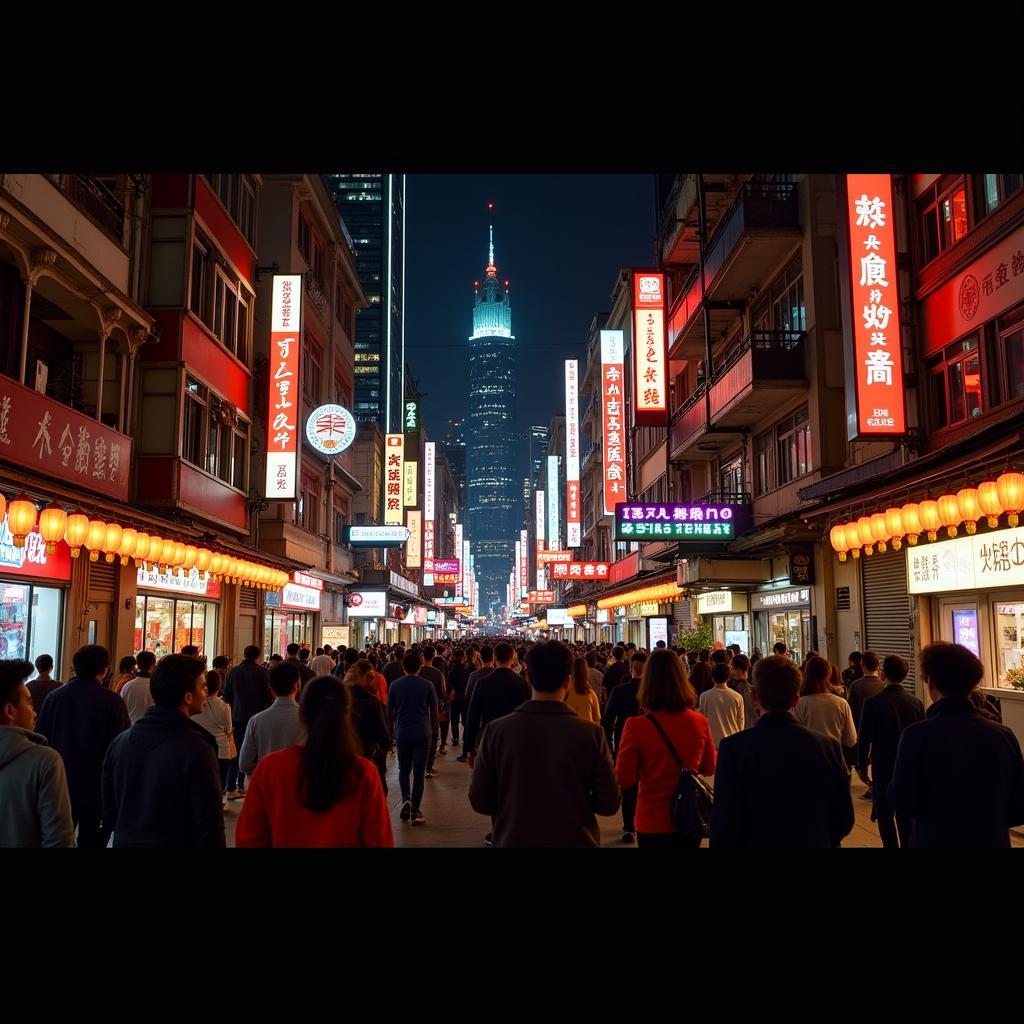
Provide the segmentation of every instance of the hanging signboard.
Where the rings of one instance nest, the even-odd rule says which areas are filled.
[[[634,323],[633,349],[634,385],[634,423],[638,426],[664,427],[668,425],[668,374],[665,317],[664,274],[649,270],[635,270],[633,274],[633,301]]]
[[[615,540],[626,541],[655,538],[682,541],[729,541],[736,537],[737,517],[741,511],[745,513],[748,507],[725,503],[720,504],[656,503],[619,503],[615,509]]]
[[[549,572],[551,579],[574,579],[607,580],[609,576],[609,563],[605,562],[563,562],[555,563],[550,566]]]
[[[406,551],[406,565],[410,568],[419,568],[422,563],[422,513],[417,510],[408,510],[406,514],[407,526],[409,533]]]
[[[306,437],[308,442],[316,451],[329,456],[338,455],[350,447],[354,440],[356,431],[356,422],[351,413],[342,406],[335,404],[327,404],[318,407],[309,416],[306,423]]]
[[[579,446],[579,418],[578,413],[579,397],[578,360],[565,360],[565,404],[566,470],[567,548],[578,548],[581,544],[580,471]]]
[[[547,543],[549,547],[557,547],[559,542],[559,459],[557,455],[549,455],[547,459],[547,500],[548,504]]]
[[[265,495],[268,500],[295,500],[297,493],[298,428],[300,399],[299,390],[302,290],[302,275],[274,275],[272,287],[270,354],[268,365],[268,422]]]
[[[401,525],[403,521],[402,494],[403,434],[387,434],[386,438],[385,455],[385,524]]]
[[[624,343],[622,330],[601,330],[600,335],[601,345],[603,461],[603,510],[605,515],[613,515],[615,504],[626,499],[625,480],[625,435],[623,429],[624,401],[623,383],[624,363]]]

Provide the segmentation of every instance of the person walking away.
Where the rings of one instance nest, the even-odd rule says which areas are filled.
[[[645,664],[639,690],[639,703],[643,713],[626,721],[616,762],[616,777],[621,787],[639,787],[635,815],[638,847],[699,848],[702,840],[676,831],[671,821],[671,806],[682,766],[696,774],[711,776],[715,773],[716,753],[709,722],[705,716],[697,712],[698,697],[679,658],[671,651],[656,648]],[[721,685],[730,699],[738,696],[727,690],[724,678]]]
[[[876,695],[882,691],[884,685],[878,674],[880,662],[878,655],[869,650],[862,653],[861,658],[862,675],[851,682],[847,689],[847,696],[852,712],[854,724],[858,729],[864,703],[868,698]],[[862,799],[872,799],[872,791],[869,787],[862,795]],[[856,766],[855,758],[851,763]]]
[[[829,683],[830,692],[848,701],[848,692],[846,684],[843,682],[842,675],[837,665],[830,662],[829,665],[830,672]]]
[[[740,693],[729,687],[731,672],[728,664],[718,663],[712,670],[714,687],[699,696],[699,711],[708,721],[714,743],[716,748],[725,737],[743,730],[745,723],[744,700]]]
[[[118,677],[113,687],[114,693],[121,693],[125,685],[135,676],[136,668],[136,657],[131,655],[121,658],[119,664]]]
[[[422,660],[419,652],[411,651],[406,655],[403,663],[406,673],[391,684],[388,695],[388,711],[393,739],[397,747],[399,780],[402,799],[401,820],[417,825],[425,824],[425,818],[421,811],[421,804],[429,747],[433,735],[437,728],[437,692],[433,684],[419,674],[422,667]],[[412,787],[410,791],[410,771],[412,775]]]
[[[24,681],[33,671],[33,663],[21,660],[0,660],[0,808],[0,848],[69,848],[75,846],[73,817],[65,769],[60,754],[47,745],[46,737],[35,731],[36,714],[32,696]]]
[[[981,680],[985,670],[979,659],[964,646],[942,642],[925,646],[920,655],[920,668],[932,701],[924,720],[907,725],[900,738],[888,798],[896,817],[910,820],[910,849],[989,849],[1010,848],[1009,828],[1024,823],[1024,762],[1018,740],[1010,729],[978,714],[968,695]]]
[[[296,643],[289,643],[286,648],[286,656],[285,661],[293,662],[299,666],[301,675],[300,688],[313,678],[314,674],[308,665],[309,651]],[[305,659],[301,658],[302,652],[306,655]]]
[[[850,706],[848,702],[832,693],[830,687],[830,664],[823,658],[815,654],[808,659],[804,672],[800,699],[795,710],[795,716],[800,723],[813,730],[828,736],[839,742],[844,751],[844,758],[849,765],[849,751],[855,751],[857,735]]]
[[[503,641],[497,644],[494,650],[496,668],[488,674],[479,677],[471,698],[464,740],[464,749],[472,766],[477,743],[484,728],[491,722],[513,711],[526,700],[530,699],[530,686],[512,667],[517,655],[511,644]]]
[[[481,665],[469,674],[465,697],[465,722],[463,752],[455,760],[462,762],[468,762],[469,758],[468,746],[466,741],[469,734],[469,709],[472,704],[472,698],[479,681],[494,672],[495,666],[493,661],[494,653],[493,648],[489,645],[482,645],[479,653]]]
[[[217,744],[217,755],[221,784],[223,810],[227,810],[227,781],[228,771],[232,761],[237,755],[234,741],[230,707],[220,697],[222,686],[221,673],[217,670],[210,670],[205,674],[206,700],[200,713],[193,717],[193,721],[213,736]]]
[[[752,669],[752,662],[747,656],[741,653],[734,656],[730,664],[730,673],[729,688],[740,694],[744,704],[744,728],[751,728],[759,715],[753,698],[753,690],[750,681],[750,673]]]
[[[585,657],[588,679],[593,690],[597,694],[600,706],[603,710],[607,700],[607,695],[604,685],[604,674],[598,666],[598,656],[596,650],[592,649],[587,651]]]
[[[631,675],[629,663],[625,660],[625,650],[622,646],[618,645],[612,649],[612,660],[605,672],[603,678],[603,683],[607,699],[610,700],[616,686],[620,683],[629,679]]]
[[[438,696],[438,734],[433,736],[426,769],[426,777],[434,777],[437,773],[434,767],[436,756],[447,756],[446,744],[449,726],[449,712],[447,700],[447,685],[444,672],[434,664],[436,656],[435,648],[428,645],[422,651],[423,664],[418,674],[427,679],[434,686]],[[440,748],[437,747],[440,738]]]
[[[103,810],[105,822],[113,829],[113,847],[166,848],[224,848],[225,837],[222,793],[215,738],[192,720],[203,711],[207,694],[205,660],[178,654],[165,656],[157,665],[151,681],[154,704],[137,724],[110,744],[103,766]]]
[[[601,725],[601,712],[599,698],[590,683],[587,664],[584,657],[576,656],[573,663],[572,682],[567,691],[566,702],[578,716],[597,725]]]
[[[254,715],[250,720],[239,751],[239,772],[244,775],[251,775],[262,758],[273,752],[299,743],[302,738],[302,727],[299,714],[298,697],[301,678],[301,666],[295,661],[286,659],[269,673],[269,683],[275,698],[270,707]]]
[[[120,692],[121,697],[125,704],[132,725],[139,721],[145,713],[154,703],[150,688],[151,678],[148,671],[145,676],[137,674],[124,685]]]
[[[647,659],[646,655],[638,653],[629,660],[630,678],[612,690],[602,718],[602,724],[616,763],[624,728],[627,720],[640,714],[639,694],[640,682]],[[622,789],[623,843],[635,842],[635,815],[638,792],[637,786],[632,785]]]
[[[710,651],[705,649],[698,652],[697,660],[689,672],[689,680],[699,697],[705,692],[712,689],[714,685],[711,671],[710,656]]]
[[[379,702],[386,707],[387,699],[387,688],[388,684],[386,678],[380,670],[380,657],[374,653],[370,653],[366,657],[370,664],[373,671],[371,683],[372,688]]]
[[[458,649],[453,652],[450,667],[446,677],[448,689],[449,711],[452,742],[453,749],[459,746],[460,722],[464,727],[468,708],[466,697],[470,674],[466,658],[466,652],[462,649]]]
[[[72,661],[74,676],[64,685],[53,691],[46,697],[36,728],[62,757],[66,773],[74,820],[78,829],[77,844],[80,848],[105,847],[111,829],[103,819],[102,802],[102,768],[107,749],[114,738],[131,726],[127,710],[121,697],[103,686],[102,681],[109,675],[110,653],[101,645],[85,645],[75,652]]]
[[[27,686],[31,696],[33,708],[37,716],[40,714],[44,700],[48,694],[63,684],[62,682],[51,678],[54,665],[53,657],[48,654],[41,654],[35,660],[36,677],[28,682]]]
[[[861,678],[864,673],[862,667],[862,652],[858,651],[853,651],[848,656],[848,667],[842,671],[842,677],[843,683],[848,690],[850,685],[857,679]]]
[[[331,653],[330,645],[324,645],[324,648],[317,648],[316,653],[309,666],[315,677],[323,675],[330,675],[333,671],[335,663]]]
[[[391,655],[391,659],[387,664],[383,671],[388,686],[396,679],[404,674],[404,667],[402,663],[405,655],[405,649],[399,646],[395,648]]]
[[[388,793],[386,778],[386,761],[391,742],[384,707],[374,692],[373,669],[368,659],[361,659],[349,670],[343,682],[351,689],[351,721],[362,746],[363,754],[373,762],[378,770],[384,795]]]
[[[250,719],[256,714],[270,707],[274,699],[269,683],[268,671],[259,664],[263,654],[257,645],[248,645],[243,652],[243,661],[228,672],[223,691],[223,700],[231,706],[233,736],[236,747],[240,751]],[[244,793],[244,778],[238,767],[238,758],[229,767],[227,783],[227,800],[239,799]]]
[[[798,667],[785,656],[774,655],[761,658],[753,668],[754,694],[760,713],[754,727],[723,739],[718,751],[710,842],[711,849],[822,849],[838,847],[855,825],[848,773],[839,742],[800,724],[792,713],[800,700],[802,681]]]
[[[600,846],[600,829],[595,815],[610,816],[618,810],[621,798],[605,736],[600,727],[575,715],[564,700],[572,677],[573,654],[564,643],[551,641],[535,644],[525,656],[531,691],[530,698],[508,714],[490,722],[482,734],[469,791],[470,803],[477,812],[493,816],[493,846],[564,848]],[[501,643],[496,652],[500,664],[509,662]],[[480,685],[485,687],[501,672],[501,668]]]
[[[394,843],[387,805],[376,767],[368,758],[361,756],[351,720],[351,689],[334,675],[319,676],[304,686],[299,711],[303,726],[303,741],[266,756],[254,772],[236,831],[237,848],[392,848]]]
[[[157,661],[155,653],[144,649],[135,656],[136,666],[135,674],[133,678],[138,679],[150,680]],[[121,691],[123,700],[123,686]]]

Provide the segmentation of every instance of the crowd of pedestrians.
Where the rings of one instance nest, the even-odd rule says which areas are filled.
[[[438,776],[450,749],[458,753],[444,771],[462,773],[468,805],[492,821],[483,842],[494,847],[591,847],[600,845],[599,817],[621,816],[623,845],[687,848],[836,848],[854,828],[851,770],[860,776],[883,847],[993,848],[1010,846],[1009,827],[1024,824],[1024,762],[1015,734],[999,722],[998,705],[980,691],[984,666],[968,648],[946,643],[929,644],[920,654],[920,671],[931,703],[928,709],[903,686],[910,667],[899,656],[853,651],[844,670],[812,651],[799,666],[780,643],[769,656],[729,649],[687,652],[660,644],[650,653],[633,646],[501,640],[315,649],[292,644],[265,664],[259,647],[248,646],[239,665],[220,655],[210,662],[194,647],[158,659],[148,650],[120,659],[115,672],[107,649],[89,644],[74,652],[72,679],[53,679],[53,658],[0,662],[0,846],[224,847],[226,810],[240,799],[236,846],[394,846],[387,783],[388,757],[396,757],[399,822],[424,827],[430,808],[428,781]]]

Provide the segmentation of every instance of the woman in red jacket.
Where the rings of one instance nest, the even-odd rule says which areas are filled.
[[[639,704],[645,713],[627,720],[619,747],[615,767],[616,777],[622,789],[639,784],[635,821],[638,846],[699,847],[700,843],[674,831],[671,819],[671,802],[679,781],[680,767],[665,741],[649,718],[655,718],[662,727],[683,764],[694,773],[709,776],[715,773],[716,753],[707,718],[696,711],[698,697],[678,656],[670,650],[654,650],[647,659],[638,694]]]
[[[348,688],[335,676],[320,676],[308,682],[301,693],[300,716],[308,734],[304,742],[264,756],[253,774],[236,830],[236,847],[394,847],[387,805],[378,772],[372,761],[359,755],[359,746],[350,719],[351,698]]]

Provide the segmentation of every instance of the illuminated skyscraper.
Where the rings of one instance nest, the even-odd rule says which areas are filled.
[[[475,556],[475,566],[481,597],[480,614],[489,614],[505,604],[505,588],[514,560],[515,543],[520,526],[519,461],[515,456],[515,355],[508,282],[499,282],[494,259],[493,226],[490,233],[489,259],[483,284],[476,283],[470,351],[470,401],[466,427],[467,453],[467,522]]]

